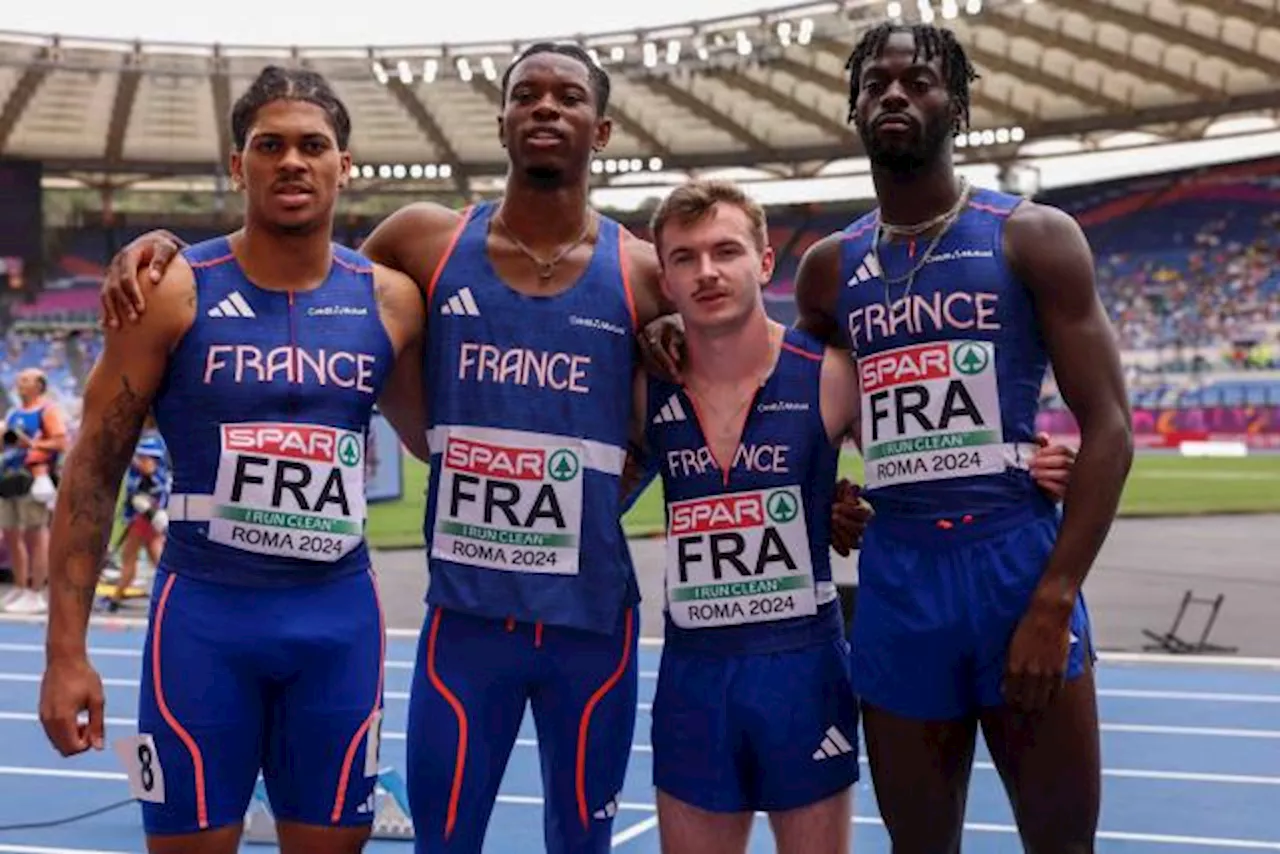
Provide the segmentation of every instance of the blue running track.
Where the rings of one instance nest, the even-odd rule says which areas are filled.
[[[1233,850],[1280,851],[1280,662],[1208,663],[1131,656],[1103,658],[1098,674],[1103,732],[1104,788],[1099,851],[1121,854],[1164,854]],[[0,622],[0,826],[49,820],[94,809],[128,797],[124,774],[111,750],[64,760],[47,744],[36,715],[43,651],[43,627],[33,623]],[[534,727],[527,718],[506,774],[485,847],[492,854],[526,854],[542,850],[540,784]],[[145,851],[138,808],[130,805],[82,821],[41,830],[0,830],[0,854],[113,854]],[[614,850],[647,854],[659,852],[651,784],[648,705],[652,700],[660,647],[644,646],[641,655],[641,704],[633,754],[615,826]],[[108,740],[133,732],[143,633],[137,626],[93,627],[90,637],[92,658],[107,686]],[[981,747],[967,813],[966,851],[987,854],[1021,851],[1003,791]],[[404,733],[414,638],[401,632],[389,640],[383,765],[404,768]],[[887,852],[887,837],[879,821],[868,774],[856,790],[856,852]],[[751,845],[752,854],[774,851],[767,824],[760,818]],[[406,842],[374,841],[365,849],[373,854],[412,851]],[[245,844],[241,850],[266,854],[273,846]]]

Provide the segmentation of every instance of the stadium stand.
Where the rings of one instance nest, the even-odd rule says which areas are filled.
[[[1218,360],[1238,369],[1280,368],[1274,329],[1280,318],[1280,164],[1280,158],[1183,173],[1175,173],[1049,193],[1040,200],[1071,212],[1084,226],[1097,256],[1099,287],[1126,350],[1170,350],[1166,357],[1195,368],[1193,349],[1219,348]],[[63,249],[52,265],[46,289],[34,303],[15,308],[17,318],[47,323],[93,321],[97,308],[96,290],[104,267],[114,251],[153,226],[139,223],[115,229],[70,229],[53,240]],[[794,320],[793,281],[800,257],[816,240],[841,228],[865,211],[865,207],[789,206],[771,212],[770,236],[780,261],[767,297],[771,313],[786,324]],[[196,241],[216,234],[216,228],[174,228],[185,240]],[[623,216],[635,232],[648,236],[643,219]],[[350,243],[357,244],[371,223],[349,232]]]
[[[1085,229],[1097,256],[1098,285],[1126,352],[1135,422],[1140,438],[1151,444],[1205,434],[1248,435],[1257,443],[1280,432],[1280,160],[1276,159],[1128,180],[1046,194],[1041,200],[1071,212]],[[100,345],[91,325],[96,317],[98,283],[113,252],[153,225],[134,222],[123,228],[70,230],[55,241],[65,249],[52,265],[48,285],[35,302],[15,309],[22,324],[6,338],[9,357],[0,364],[0,380],[8,390],[17,371],[35,364],[46,369],[74,424],[78,408],[75,394]],[[789,325],[795,318],[793,283],[800,257],[813,243],[855,219],[866,207],[811,205],[771,210],[770,238],[779,255],[777,273],[765,296],[771,315]],[[1056,434],[1074,431],[1050,377],[1042,400],[1041,427]],[[217,233],[206,226],[173,229],[190,242]],[[373,224],[364,221],[346,233],[350,243],[357,245]],[[638,235],[649,236],[644,219],[623,217]]]

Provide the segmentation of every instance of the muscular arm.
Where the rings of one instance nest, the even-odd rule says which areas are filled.
[[[1133,446],[1130,412],[1116,340],[1095,286],[1093,256],[1084,234],[1072,218],[1055,209],[1027,203],[1010,218],[1006,228],[1006,254],[1012,267],[1030,290],[1061,394],[1080,427],[1081,445],[1066,493],[1061,531],[1037,590],[1036,601],[1067,618],[1112,524],[1132,460]]]
[[[647,385],[647,373],[643,368],[639,368],[633,373],[632,400],[632,415],[627,455],[621,480],[621,489],[623,497],[623,513],[627,511],[651,478],[651,474],[646,465],[649,453],[646,439]]]
[[[851,343],[846,341],[837,316],[837,306],[840,289],[840,257],[841,235],[833,234],[817,242],[806,251],[800,262],[795,281],[795,296],[798,314],[795,326],[831,346],[848,347]]]
[[[361,246],[360,252],[375,262],[393,270],[406,274],[416,282],[425,295],[438,268],[448,251],[454,235],[462,221],[459,213],[434,203],[416,203],[401,208],[377,226]]]
[[[416,283],[404,274],[379,265],[375,267],[375,290],[381,318],[391,340],[397,358],[378,401],[379,409],[396,431],[405,447],[418,459],[429,463],[430,450],[426,435],[427,425],[423,367],[426,318],[424,301]]]
[[[853,438],[855,442],[860,442],[860,396],[856,362],[848,351],[834,348],[826,348],[821,371],[820,388],[820,402],[822,418],[829,438],[834,445],[840,446],[846,437]]]
[[[637,315],[637,326],[641,330],[656,319],[676,315],[676,308],[664,294],[661,285],[661,270],[655,247],[650,243],[628,234],[624,237],[630,266],[629,274]]]
[[[104,556],[121,480],[134,454],[146,414],[164,376],[170,352],[192,321],[195,308],[194,280],[189,266],[181,259],[171,265],[151,295],[150,307],[132,330],[105,329],[103,352],[90,374],[85,387],[81,431],[69,455],[51,527],[49,563],[49,619],[46,650],[50,659],[61,657],[82,658],[85,654],[85,635],[100,568]]]

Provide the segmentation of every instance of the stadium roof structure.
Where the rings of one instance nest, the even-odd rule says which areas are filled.
[[[862,154],[847,117],[846,56],[862,31],[887,17],[935,22],[954,28],[982,75],[972,94],[972,132],[959,141],[966,161],[1013,163],[1043,140],[1075,140],[1084,151],[1134,130],[1163,140],[1197,140],[1225,117],[1256,116],[1275,129],[1280,104],[1280,0],[840,0],[637,31],[561,37],[589,48],[613,78],[614,139],[595,169],[600,183],[635,183],[638,174],[749,166],[779,177],[812,177],[833,162]],[[468,194],[498,185],[507,165],[495,130],[502,70],[530,42],[349,48],[261,47],[119,42],[62,36],[0,33],[0,157],[41,159],[47,175],[74,177],[94,186],[118,186],[167,176],[224,176],[230,144],[226,118],[234,99],[266,63],[301,64],[326,74],[349,106],[354,124],[352,151],[364,186],[405,183],[420,193]]]

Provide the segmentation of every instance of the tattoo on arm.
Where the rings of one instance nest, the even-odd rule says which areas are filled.
[[[72,453],[62,491],[65,498],[68,521],[66,541],[62,548],[67,558],[67,574],[60,581],[82,606],[91,606],[96,586],[99,566],[106,549],[111,520],[116,508],[119,485],[134,451],[150,403],[149,399],[136,393],[126,375],[122,375],[120,388],[108,405],[100,421],[81,437]]]

